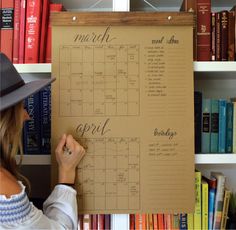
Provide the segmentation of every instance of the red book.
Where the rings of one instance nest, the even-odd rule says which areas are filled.
[[[39,58],[39,63],[43,63],[45,62],[46,44],[46,33],[48,26],[49,8],[49,0],[43,0],[42,13],[41,28],[40,41]]]
[[[98,228],[99,230],[103,230],[105,226],[105,218],[104,214],[99,214],[98,217]]]
[[[24,55],[25,39],[25,23],[26,7],[26,0],[21,0],[20,15],[20,29],[19,46],[19,63],[24,63]]]
[[[221,61],[227,61],[228,59],[228,11],[222,11],[221,13],[220,11],[221,17]]]
[[[13,39],[13,63],[19,63],[19,45],[20,29],[20,11],[21,5],[20,7],[21,1],[19,0],[15,0],[14,13],[14,22]]]
[[[41,1],[35,0],[29,0],[27,1],[26,20],[26,24],[25,45],[25,55],[24,62],[27,63],[38,63],[39,59],[39,41],[40,35],[41,15]]]
[[[158,223],[159,229],[165,229],[164,222],[164,214],[157,214],[158,216]]]
[[[135,214],[130,214],[130,222],[129,220],[130,224],[130,228],[128,229],[133,230],[135,230]]]
[[[98,215],[94,214],[92,216],[92,229],[97,230],[98,228]]]
[[[159,229],[158,226],[158,218],[157,214],[153,214],[153,228],[154,230],[158,230]]]
[[[47,37],[46,52],[46,63],[51,63],[51,54],[52,34],[51,30],[50,15],[49,16],[49,20],[47,33]],[[52,12],[58,12],[62,11],[62,4],[57,4],[51,3],[50,6],[50,11],[49,9],[50,14]]]
[[[138,230],[142,230],[142,215],[140,214],[135,214],[135,229]]]
[[[13,46],[13,29],[14,9],[14,1],[12,0],[2,0],[1,2],[2,6],[1,21],[1,42],[0,46],[1,52],[5,53],[12,62]]]
[[[210,61],[211,59],[211,0],[197,0],[197,60],[200,61]]]

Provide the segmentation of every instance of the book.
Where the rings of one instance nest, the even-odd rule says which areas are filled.
[[[25,42],[25,53],[24,62],[27,63],[38,63],[39,57],[39,42],[40,36],[41,16],[41,8],[42,6],[41,1],[35,0],[29,0],[27,1],[26,14],[26,21]]]
[[[219,130],[218,147],[218,152],[221,153],[225,153],[226,139],[226,105],[227,101],[224,99],[219,99]]]
[[[231,102],[227,102],[226,109],[226,144],[225,151],[228,153],[232,153],[233,149],[233,103]]]
[[[12,0],[1,0],[1,8],[2,6],[1,15],[1,39],[0,49],[12,62],[13,58],[13,36],[14,16],[14,1]]]
[[[233,144],[232,149],[233,147],[232,152],[235,153],[236,153],[236,101],[232,101],[233,103],[233,141],[232,146]]]
[[[153,230],[158,230],[159,229],[158,226],[158,219],[157,214],[153,214]]]
[[[196,0],[197,4],[197,60],[200,61],[210,61],[211,59],[211,0]]]
[[[202,93],[197,91],[195,91],[194,94],[194,119],[195,137],[195,153],[200,153],[201,151],[201,144],[202,146],[201,139],[201,128],[202,120],[201,122],[202,116]]]
[[[221,59],[221,16],[219,12],[218,12],[216,13],[215,14],[215,25],[216,23],[215,30],[215,45],[216,55],[215,59],[216,61],[220,61]]]
[[[211,14],[211,60],[214,61],[216,60],[216,15],[213,11]]]
[[[173,218],[172,223],[172,230],[179,230],[180,223],[179,220],[179,214],[175,213],[173,214],[172,215]]]
[[[135,214],[135,229],[138,230],[142,230],[142,215],[140,214]]]
[[[43,63],[45,62],[46,50],[46,34],[48,25],[49,15],[49,0],[43,0],[42,9],[42,14],[41,27],[40,31],[41,31],[40,36],[40,40],[39,57],[39,63]]]
[[[228,61],[234,61],[236,57],[235,56],[235,46],[236,46],[235,42],[236,36],[235,34],[236,26],[235,11],[229,11],[228,18],[229,18],[228,23]]]
[[[217,182],[216,178],[215,178],[211,176],[210,178],[204,177],[208,184],[208,228],[209,230],[213,229],[214,212],[215,206],[215,200],[216,190]]]
[[[211,153],[215,153],[218,152],[218,145],[219,127],[219,104],[217,99],[211,99],[211,123],[210,128],[211,126],[210,139],[210,151]]]
[[[158,225],[159,229],[164,229],[164,214],[157,213],[159,214],[157,214],[158,221]]]
[[[202,153],[209,153],[210,151],[210,126],[211,122],[210,118],[211,112],[211,99],[203,99],[202,102],[202,136],[201,140],[202,146]]]
[[[221,50],[221,61],[228,61],[228,11],[226,10],[220,12],[220,19],[221,35],[221,46],[220,44]]]
[[[135,230],[135,214],[130,214],[129,217],[130,223],[129,221],[130,224],[129,229],[131,230]]]
[[[21,1],[19,0],[15,0],[14,11],[14,22],[13,39],[13,63],[19,63],[19,46],[20,28],[20,15]]]
[[[19,45],[19,63],[24,63],[24,56],[25,52],[24,54],[25,48],[25,24],[26,8],[26,0],[21,0],[20,11],[20,28]]]
[[[235,20],[233,24],[234,24],[234,50],[235,56],[234,54],[235,59],[233,60],[236,60],[236,5],[234,6],[233,7],[233,8],[229,11],[234,12],[234,20]]]
[[[201,172],[199,171],[195,171],[195,204],[194,221],[194,229],[197,230],[201,229],[202,224],[201,221],[201,190]]]
[[[62,6],[63,8],[62,4],[50,3],[49,10],[49,18],[47,32],[46,48],[46,52],[45,56],[46,55],[45,59],[46,63],[51,63],[51,53],[52,33],[51,29],[50,16],[51,12],[58,12],[62,11]]]
[[[26,121],[24,125],[23,134],[23,139],[24,143],[23,147],[25,155],[26,154],[40,154],[41,150],[41,146],[40,125],[40,97],[39,92],[32,95],[25,99],[25,107],[30,117],[30,120]]]
[[[226,225],[228,217],[229,204],[231,193],[231,191],[230,190],[226,188],[224,194],[223,207],[222,216],[221,225],[220,229],[223,230],[227,229],[226,228]]]
[[[50,154],[51,152],[51,86],[49,85],[40,91],[40,122],[41,142],[41,154]]]
[[[194,214],[192,213],[188,213],[187,216],[187,229],[193,230],[194,228]]]
[[[105,229],[109,229],[108,230],[111,228],[111,223],[109,222],[111,222],[110,218],[110,214],[105,214],[104,221],[105,221],[104,226],[105,224]],[[135,220],[134,221],[135,223]]]
[[[90,230],[90,215],[88,214],[84,214],[83,217],[83,230]]]
[[[187,214],[185,213],[180,213],[180,225],[179,223],[180,227],[180,230],[184,230],[188,229],[187,222]]]
[[[213,229],[220,229],[221,223],[222,214],[223,208],[223,198],[224,194],[225,180],[225,176],[220,172],[211,172],[211,176],[215,177],[217,181],[216,195],[215,200],[214,218],[213,223]]]
[[[202,217],[201,221],[202,223],[202,228],[200,229],[204,230],[208,230],[208,185],[207,181],[202,178],[201,185],[201,205],[202,211],[201,209]]]

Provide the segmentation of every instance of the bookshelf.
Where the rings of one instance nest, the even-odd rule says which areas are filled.
[[[194,72],[195,90],[202,90],[205,97],[225,98],[236,97],[236,62],[194,62]],[[77,11],[178,11],[183,0],[161,0],[157,1],[153,0],[112,0],[108,1],[104,0],[84,0],[78,1],[54,0],[53,2],[63,3],[64,7],[68,10]],[[221,171],[227,176],[227,186],[235,192],[236,190],[236,180],[235,176],[236,166],[236,154],[223,154],[213,153],[209,154],[195,154],[195,163],[197,168],[208,176],[210,171]],[[35,76],[35,78],[42,77],[49,77],[51,72],[51,64],[17,64],[16,67],[19,72],[24,74],[23,76],[27,81],[27,75]],[[51,162],[50,155],[25,155],[22,163],[26,166],[37,165],[42,165],[49,166]],[[128,215],[120,215],[112,215],[112,229],[128,229],[129,225],[129,219]],[[212,0],[212,11],[219,11],[224,9],[228,10],[235,4],[235,0]]]

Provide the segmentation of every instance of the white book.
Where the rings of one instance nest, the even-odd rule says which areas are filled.
[[[111,217],[111,229],[114,230],[129,230],[129,214],[112,214]]]

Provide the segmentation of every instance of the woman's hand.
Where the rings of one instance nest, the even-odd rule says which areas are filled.
[[[59,173],[58,182],[61,183],[67,183],[74,184],[75,178],[76,173],[75,172],[77,166],[85,154],[85,150],[84,149],[72,136],[73,135],[68,135],[64,134],[61,138],[55,151],[58,164],[59,168]]]

